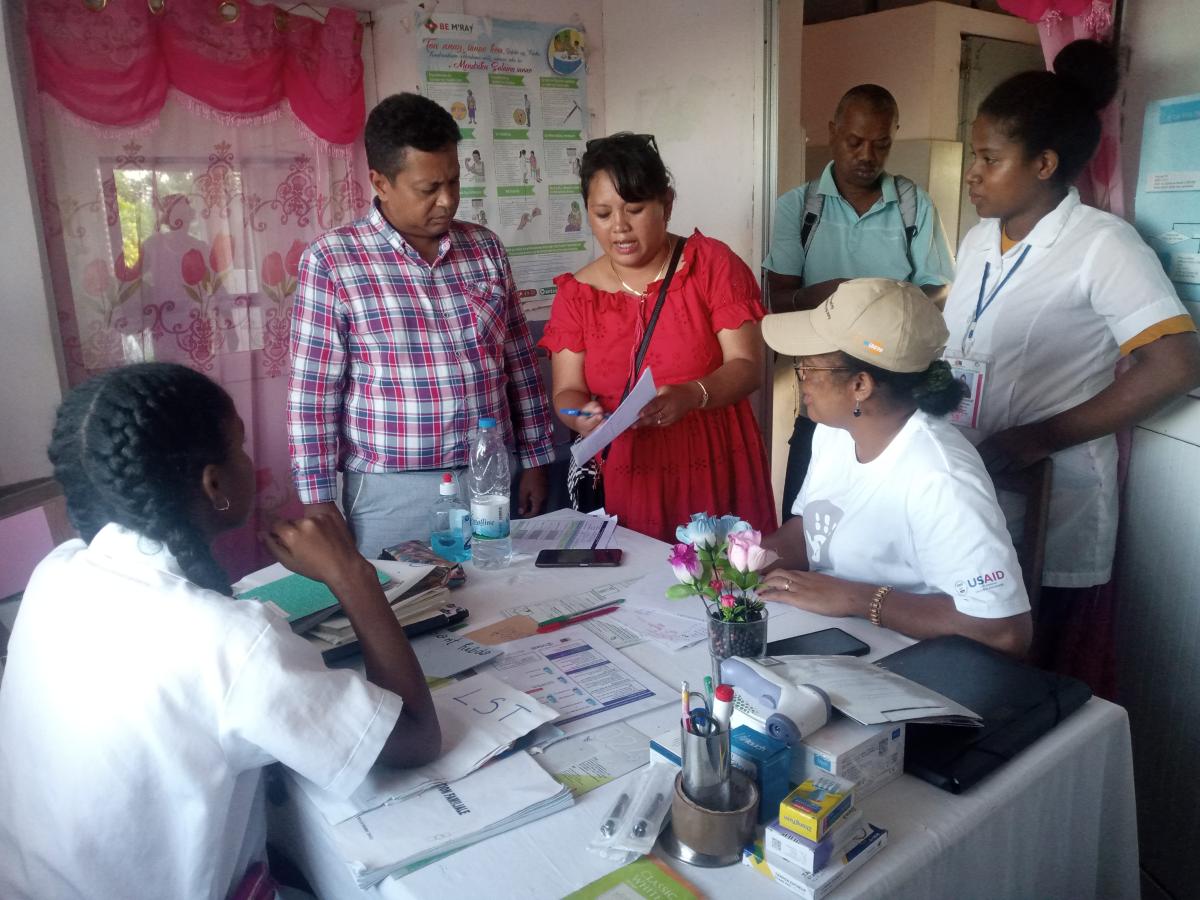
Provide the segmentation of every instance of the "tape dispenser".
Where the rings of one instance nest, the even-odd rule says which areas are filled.
[[[790,745],[799,741],[824,726],[831,716],[830,699],[824,690],[811,684],[798,684],[789,679],[787,661],[768,657],[757,660],[732,657],[721,661],[720,669],[721,681],[733,686],[736,692],[730,727],[744,724]]]

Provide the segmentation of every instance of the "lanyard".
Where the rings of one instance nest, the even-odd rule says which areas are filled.
[[[969,354],[973,342],[977,324],[1003,288],[1020,267],[1031,249],[1031,245],[1026,245],[1012,267],[993,289],[990,294],[986,294],[986,288],[990,270],[990,261],[985,264],[974,314],[969,324],[964,338],[962,347],[964,355]]]

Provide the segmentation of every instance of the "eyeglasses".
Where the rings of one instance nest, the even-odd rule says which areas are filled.
[[[640,140],[650,146],[656,154],[660,154],[654,135],[650,134],[634,134],[627,132],[622,132],[599,138],[592,139],[586,142],[585,147],[585,152],[590,152],[601,147],[608,142],[620,140],[626,140],[632,138]]]
[[[801,382],[806,381],[806,372],[825,371],[849,371],[851,367],[839,366],[823,366],[801,365],[796,364],[793,368],[798,378]]]

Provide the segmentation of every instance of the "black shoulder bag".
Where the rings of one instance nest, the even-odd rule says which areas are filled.
[[[573,509],[583,512],[590,512],[603,507],[605,502],[602,478],[603,465],[611,448],[611,443],[599,455],[599,460],[594,457],[580,464],[571,458],[567,478],[568,495]],[[681,257],[686,238],[681,237],[676,244],[658,294],[657,300],[635,358],[634,366],[621,397],[622,403],[635,385],[647,352],[655,326],[665,302],[668,289]]]

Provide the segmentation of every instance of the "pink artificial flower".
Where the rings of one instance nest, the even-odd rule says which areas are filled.
[[[185,253],[181,261],[181,275],[184,282],[188,285],[193,287],[199,284],[207,275],[207,267],[202,253],[198,249],[192,248]]]
[[[300,259],[306,246],[301,240],[294,240],[287,253],[285,263],[287,273],[295,278],[298,274]]]
[[[209,257],[210,267],[216,273],[221,273],[231,268],[233,264],[234,251],[232,239],[228,233],[222,233],[213,240]]]
[[[731,594],[724,594],[720,596],[719,601],[720,605],[725,608],[731,609],[737,605],[737,598]]]
[[[110,276],[106,262],[100,259],[94,259],[85,267],[83,275],[83,285],[86,292],[94,296],[104,296],[110,284]]]
[[[263,261],[261,275],[264,284],[271,287],[278,287],[282,285],[286,277],[285,264],[279,252],[273,251],[266,256]]]
[[[142,256],[139,247],[139,252],[136,264],[132,268],[127,265],[124,253],[119,254],[114,265],[114,270],[117,278],[124,283],[130,283],[136,280],[140,277],[142,268]]]
[[[678,543],[673,546],[669,561],[676,577],[681,583],[694,584],[703,571],[703,566],[699,559],[695,548],[688,544]]]
[[[746,530],[730,533],[728,537],[728,557],[730,565],[740,573],[756,572],[767,563],[767,551],[761,547],[761,532],[754,530]]]

